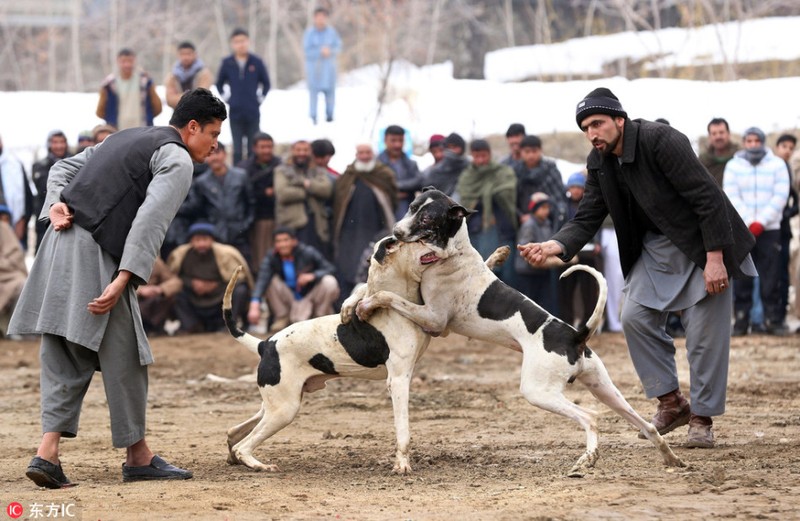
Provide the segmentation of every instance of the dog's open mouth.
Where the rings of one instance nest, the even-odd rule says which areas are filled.
[[[420,257],[420,263],[424,265],[427,264],[434,263],[441,259],[438,258],[434,252],[430,252]]]

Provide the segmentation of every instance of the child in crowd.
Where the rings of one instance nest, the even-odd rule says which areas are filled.
[[[518,276],[518,283],[521,292],[552,314],[557,314],[557,301],[554,270],[550,269],[534,268],[521,256],[514,256],[514,266]],[[530,218],[526,219],[518,231],[517,240],[518,244],[538,243],[548,241],[554,232],[550,218],[551,205],[549,196],[542,192],[535,192],[531,197],[528,207]]]

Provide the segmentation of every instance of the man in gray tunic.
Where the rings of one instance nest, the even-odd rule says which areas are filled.
[[[51,220],[10,324],[10,331],[16,334],[41,334],[41,399],[43,439],[25,474],[38,485],[54,489],[74,485],[64,474],[59,459],[60,438],[77,436],[82,400],[95,371],[101,369],[110,413],[113,446],[128,449],[122,472],[124,481],[191,478],[192,473],[169,464],[149,450],[144,436],[148,381],[147,365],[154,361],[144,330],[135,291],[148,280],[167,228],[191,186],[193,161],[202,162],[214,149],[226,114],[224,104],[205,89],[195,89],[182,97],[167,127],[143,127],[116,132],[101,144],[55,164],[49,175],[45,204],[40,218]]]
[[[658,397],[659,405],[653,423],[662,435],[689,423],[687,447],[710,448],[715,444],[711,417],[723,414],[725,406],[731,327],[732,305],[730,278],[756,275],[749,253],[755,240],[717,183],[697,159],[686,136],[671,127],[639,119],[630,121],[617,97],[608,89],[598,88],[577,105],[576,121],[594,147],[587,159],[588,176],[584,196],[575,216],[548,241],[517,246],[524,258],[536,266],[554,255],[568,261],[594,236],[609,213],[616,229],[627,297],[622,310],[622,323],[632,360],[648,398]],[[690,373],[690,404],[680,391],[675,360],[675,345],[665,329],[668,312],[682,311]]]

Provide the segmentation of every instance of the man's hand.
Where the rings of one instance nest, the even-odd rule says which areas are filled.
[[[728,274],[724,264],[722,251],[719,250],[707,252],[707,259],[704,273],[704,277],[706,289],[709,294],[718,294],[724,292],[729,286]]]
[[[68,229],[72,226],[73,216],[66,204],[62,202],[58,202],[51,206],[49,212],[49,217],[55,231],[60,231]]]
[[[119,272],[116,278],[108,285],[100,296],[94,299],[88,304],[87,308],[89,312],[95,315],[100,315],[108,313],[116,304],[123,293],[131,277],[131,273],[123,270]]]
[[[297,283],[298,287],[303,288],[308,284],[314,281],[316,277],[313,273],[301,273],[297,278]]]
[[[523,245],[516,245],[521,255],[531,266],[539,267],[543,266],[549,257],[562,255],[563,251],[560,245],[556,242],[551,240],[541,243],[530,243]]]
[[[274,188],[272,187],[269,187],[265,188],[264,192],[267,197],[273,197],[274,195]]]
[[[136,292],[138,297],[145,298],[150,298],[155,297],[162,294],[163,292],[161,287],[157,285],[144,285],[137,288]]]
[[[214,291],[218,286],[218,282],[214,281],[205,280],[199,279],[192,279],[191,283],[193,292],[198,295],[205,295]]]
[[[323,57],[324,58],[328,58],[331,54],[330,48],[326,46],[323,46],[321,49],[321,54]]]
[[[247,317],[250,324],[256,324],[260,321],[261,315],[260,302],[256,301],[251,301],[248,311]]]

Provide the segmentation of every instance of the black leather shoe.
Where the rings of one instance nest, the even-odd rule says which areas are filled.
[[[65,475],[60,464],[56,465],[40,457],[36,456],[30,462],[25,475],[34,482],[38,486],[53,489],[57,489],[71,487],[78,484],[72,483]]]
[[[189,479],[193,476],[192,472],[175,466],[168,463],[155,454],[148,466],[130,467],[124,464],[122,466],[123,481],[127,482],[151,480],[168,480]]]

